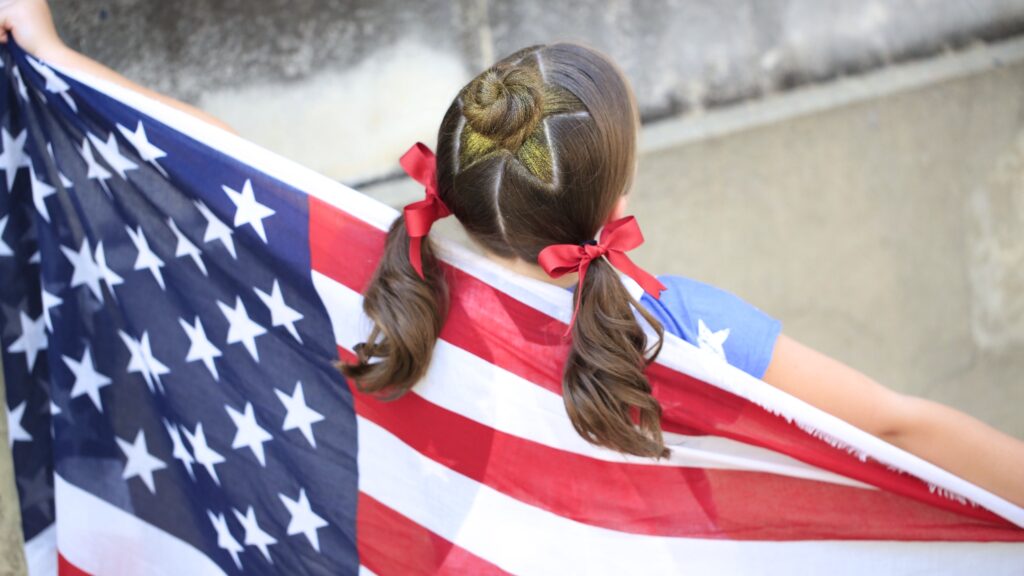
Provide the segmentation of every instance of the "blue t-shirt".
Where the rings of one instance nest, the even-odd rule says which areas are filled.
[[[760,379],[769,365],[777,338],[781,330],[781,322],[737,296],[727,291],[699,281],[679,276],[665,275],[657,277],[667,288],[658,299],[644,292],[639,302],[659,320],[667,331],[702,349],[709,350],[722,357],[730,364]]]

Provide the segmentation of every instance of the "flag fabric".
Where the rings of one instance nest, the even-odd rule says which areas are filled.
[[[369,334],[360,296],[375,268],[394,210],[311,170],[132,91],[36,60],[10,41],[2,52],[0,99],[0,288],[2,353],[8,428],[30,573],[37,574],[334,574],[913,573],[1020,574],[1024,569],[1024,510],[759,381],[715,356],[670,335],[650,374],[672,456],[661,462],[623,455],[586,443],[572,428],[560,396],[565,326],[573,310],[569,292],[513,274],[449,242],[439,248],[451,287],[451,309],[427,375],[404,398],[388,403],[358,392],[332,365]]]

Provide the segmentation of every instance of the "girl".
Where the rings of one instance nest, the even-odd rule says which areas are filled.
[[[1020,505],[1024,505],[1024,443],[950,407],[891,391],[862,374],[779,333],[779,323],[736,297],[709,286],[677,277],[654,278],[631,263],[624,252],[642,242],[635,220],[623,217],[635,170],[638,115],[634,96],[624,75],[603,55],[577,44],[526,47],[481,73],[461,90],[440,124],[436,162],[436,191],[431,180],[426,200],[410,205],[390,229],[384,255],[365,297],[365,311],[376,324],[367,341],[357,348],[358,362],[341,367],[365,390],[402,394],[425,372],[445,315],[446,289],[427,234],[434,219],[452,213],[489,257],[517,272],[575,290],[570,352],[563,375],[564,404],[577,431],[589,441],[631,454],[658,457],[666,453],[660,430],[660,410],[644,374],[644,366],[657,355],[664,330],[723,353],[729,361],[758,378]],[[43,60],[105,78],[228,129],[223,123],[192,107],[146,89],[64,46],[57,36],[45,0],[0,0],[0,42],[12,34],[23,48]],[[406,170],[422,179],[434,166],[429,150],[416,145],[401,159]],[[614,268],[632,277],[645,293],[631,292]],[[649,324],[658,340],[649,346],[640,322]],[[726,340],[717,329],[719,319],[731,329]]]

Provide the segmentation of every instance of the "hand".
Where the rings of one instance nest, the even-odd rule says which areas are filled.
[[[65,46],[57,34],[49,7],[46,0],[0,0],[0,43],[6,43],[10,33],[24,50],[40,59],[48,60],[52,54],[64,50]]]

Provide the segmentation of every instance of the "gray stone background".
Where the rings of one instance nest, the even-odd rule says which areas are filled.
[[[620,64],[633,83],[645,121],[640,169],[631,205],[648,239],[635,258],[651,271],[690,276],[730,290],[782,320],[786,333],[867,373],[888,386],[955,406],[1021,439],[1024,434],[1024,158],[1024,0],[783,0],[651,1],[359,0],[179,0],[56,0],[51,3],[59,31],[68,44],[145,85],[201,106],[234,126],[243,136],[397,206],[423,193],[397,171],[397,158],[417,139],[433,146],[438,122],[457,90],[486,64],[527,44],[571,39],[602,49]],[[22,574],[17,512],[6,446],[0,445],[0,574]],[[439,232],[460,239],[458,227],[447,221]]]

